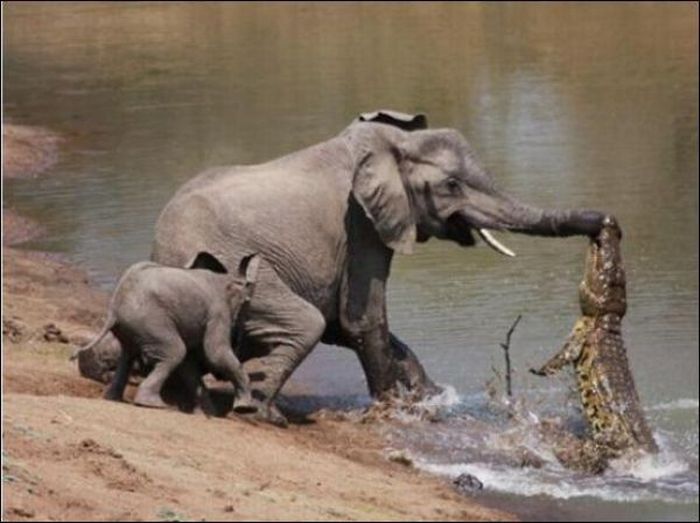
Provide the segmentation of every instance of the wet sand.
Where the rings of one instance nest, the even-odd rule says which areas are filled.
[[[33,239],[42,236],[45,232],[43,227],[39,223],[32,219],[21,215],[12,209],[3,208],[2,212],[3,230],[3,245],[16,245]]]
[[[3,124],[3,178],[20,178],[33,177],[46,170],[57,160],[62,139],[55,133],[45,128],[11,124]]]
[[[215,519],[220,520],[492,520],[515,519],[510,513],[494,510],[454,492],[448,483],[387,459],[382,438],[373,425],[311,416],[285,430],[236,418],[212,418],[170,410],[156,411],[100,399],[103,385],[81,377],[68,357],[74,347],[87,342],[101,327],[108,296],[92,287],[84,271],[56,255],[7,247],[41,233],[41,226],[4,209],[3,290],[3,419],[4,427],[3,482],[5,520]],[[26,129],[4,143],[13,163],[6,175],[37,175],[47,164],[47,155],[32,149]],[[59,143],[38,130],[36,148]]]

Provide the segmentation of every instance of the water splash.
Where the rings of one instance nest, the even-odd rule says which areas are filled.
[[[428,397],[418,403],[419,406],[423,406],[429,408],[436,408],[449,409],[461,404],[462,398],[453,386],[449,385],[441,385],[442,390],[439,394]]]
[[[558,499],[566,499],[592,497],[607,501],[626,502],[657,501],[672,503],[690,503],[697,498],[697,486],[687,481],[682,482],[664,489],[644,488],[639,483],[618,481],[611,481],[609,477],[581,476],[567,477],[557,470],[539,470],[535,473],[530,469],[519,469],[508,467],[496,467],[492,464],[483,462],[448,464],[433,463],[415,458],[414,463],[420,469],[434,474],[453,478],[463,473],[473,474],[483,483],[484,489],[523,496],[546,496]]]
[[[647,410],[653,411],[664,410],[698,410],[700,407],[700,403],[698,399],[694,398],[680,398],[678,399],[658,404],[647,408]]]
[[[602,475],[585,474],[564,468],[555,457],[551,445],[542,438],[540,422],[543,416],[528,404],[526,398],[487,397],[483,394],[460,398],[453,390],[427,404],[425,408],[441,407],[445,414],[440,423],[429,423],[417,416],[402,416],[389,419],[413,423],[411,432],[400,426],[391,431],[392,444],[410,456],[415,466],[424,471],[453,479],[463,473],[475,475],[483,484],[485,490],[523,496],[542,496],[557,499],[594,498],[608,502],[663,502],[675,504],[697,504],[698,487],[697,466],[688,462],[686,454],[663,432],[654,434],[661,451],[656,455],[641,454],[612,461],[609,469]],[[689,401],[677,401],[674,405],[688,408]],[[572,423],[570,418],[561,423]]]
[[[640,456],[636,456],[631,459],[625,456],[610,462],[610,470],[612,474],[620,476],[628,475],[639,480],[644,483],[651,483],[655,481],[679,475],[689,471],[689,465],[685,463],[673,452],[666,446],[662,444],[662,449],[660,453],[655,455],[649,454],[644,454]],[[657,442],[661,439],[656,435]]]

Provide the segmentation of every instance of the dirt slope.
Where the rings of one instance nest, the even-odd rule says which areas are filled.
[[[274,519],[295,520],[477,520],[512,519],[512,515],[489,509],[454,493],[446,483],[384,459],[381,439],[370,425],[321,419],[283,429],[251,423],[237,418],[207,418],[203,415],[145,409],[99,399],[103,386],[80,377],[67,358],[74,346],[87,340],[100,326],[107,296],[90,288],[83,272],[44,254],[5,248],[3,277],[3,520],[99,520]]]

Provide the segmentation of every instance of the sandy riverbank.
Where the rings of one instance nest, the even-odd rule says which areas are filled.
[[[9,124],[4,124],[2,129],[3,147],[2,153],[3,180],[18,178],[29,178],[36,176],[50,167],[58,158],[59,146],[62,141],[57,134],[44,128]],[[44,230],[41,224],[25,216],[20,215],[11,208],[7,208],[7,202],[3,201],[2,213],[3,231],[3,245],[13,245],[25,242],[42,235]]]
[[[312,520],[486,520],[513,519],[510,514],[493,510],[455,493],[447,483],[386,459],[382,439],[372,425],[312,418],[282,430],[234,418],[207,418],[200,414],[148,410],[100,399],[103,386],[81,377],[68,356],[74,346],[84,343],[101,325],[108,296],[91,287],[84,272],[56,256],[4,246],[3,257],[3,520],[110,520],[257,519]],[[42,227],[3,212],[3,229],[7,245],[27,238],[27,230],[39,233]],[[24,152],[11,155],[34,176],[41,168],[24,162],[29,157],[44,161],[46,155],[33,152],[25,132],[20,141],[5,140],[6,152],[17,142]],[[40,134],[39,146],[46,143],[46,134]]]
[[[10,124],[3,124],[3,178],[9,178],[30,177],[35,176],[44,171],[58,159],[59,147],[62,141],[59,135],[47,129],[40,127]]]

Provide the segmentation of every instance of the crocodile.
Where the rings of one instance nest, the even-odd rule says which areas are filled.
[[[544,376],[552,375],[568,364],[573,364],[584,417],[590,431],[576,452],[570,449],[558,456],[564,464],[601,472],[607,465],[608,460],[619,457],[633,449],[656,453],[658,448],[643,413],[630,369],[621,331],[621,323],[627,309],[626,278],[620,251],[622,232],[614,217],[607,216],[600,233],[590,239],[583,279],[579,286],[579,298],[582,315],[577,320],[562,349],[539,369],[531,369],[532,373]]]

